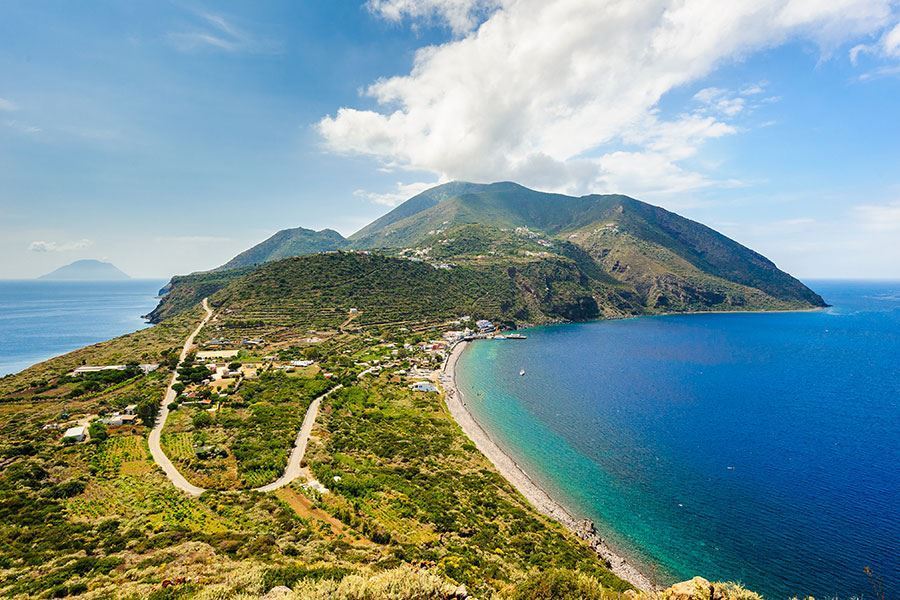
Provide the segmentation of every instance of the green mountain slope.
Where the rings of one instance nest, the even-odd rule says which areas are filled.
[[[359,252],[338,252],[293,258],[265,265],[232,281],[211,297],[212,304],[228,309],[221,326],[246,336],[275,327],[337,328],[354,313],[354,323],[365,326],[444,320],[465,315],[508,323],[540,323],[565,320],[581,320],[634,313],[640,307],[630,304],[627,295],[612,287],[600,285],[582,272],[575,261],[562,257],[544,257],[511,264],[487,263],[440,269],[426,262]]]
[[[276,260],[296,256],[340,249],[348,245],[347,240],[337,232],[329,229],[318,231],[298,227],[298,228],[282,230],[262,242],[239,254],[216,270],[220,271],[257,265]]]
[[[512,182],[483,185],[468,184],[460,188],[463,192],[426,207],[418,200],[413,211],[403,204],[383,218],[380,227],[370,226],[351,237],[355,246],[377,248],[416,247],[428,242],[429,237],[460,224],[476,224],[502,229],[527,228],[551,238],[572,242],[587,252],[606,272],[620,281],[634,285],[650,309],[688,310],[694,308],[767,308],[797,306],[824,306],[822,299],[799,281],[780,270],[768,259],[705,226],[665,210],[622,195],[593,195],[576,197],[538,192]]]
[[[426,281],[431,281],[433,267],[463,268],[467,274],[507,273],[513,284],[492,285],[490,301],[502,302],[508,308],[491,316],[519,322],[590,318],[628,314],[714,310],[760,310],[813,308],[826,305],[818,295],[763,256],[705,226],[668,211],[622,195],[593,195],[577,197],[534,191],[514,183],[477,184],[453,181],[419,194],[345,240],[333,231],[286,230],[240,255],[217,271],[173,278],[161,305],[149,316],[155,321],[183,310],[253,270],[254,266],[284,257],[349,246],[426,262]],[[415,288],[382,290],[398,298],[417,295]],[[312,272],[308,274],[325,282],[341,279],[338,273]],[[418,272],[414,262],[400,261],[403,268]],[[349,302],[360,290],[346,287]],[[242,264],[241,271],[226,270]]]
[[[366,248],[375,246],[380,244],[373,243],[383,230],[389,230],[394,223],[413,216],[418,213],[430,209],[445,200],[480,188],[478,184],[458,181],[440,185],[425,191],[409,199],[388,213],[377,219],[362,229],[350,236],[350,240],[358,247]]]

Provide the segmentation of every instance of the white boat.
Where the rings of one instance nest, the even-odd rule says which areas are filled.
[[[524,335],[520,334],[510,334],[505,337],[508,339],[512,339],[519,340],[526,339],[528,338]]]
[[[493,339],[498,340],[503,340],[507,339],[507,337],[503,335],[495,335]]]
[[[526,373],[527,372],[523,369],[521,369],[519,373],[520,376],[524,376]]]

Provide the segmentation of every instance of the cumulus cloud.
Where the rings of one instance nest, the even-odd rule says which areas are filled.
[[[737,132],[732,121],[746,111],[752,96],[763,93],[764,85],[748,82],[742,93],[711,89],[697,94],[700,107],[663,119],[657,105],[668,91],[699,82],[721,64],[795,38],[815,42],[828,53],[839,44],[881,30],[891,19],[891,0],[747,0],[730,2],[727,9],[709,0],[555,0],[501,0],[497,9],[469,34],[443,44],[419,49],[409,74],[377,80],[364,91],[378,103],[374,111],[343,107],[318,122],[318,130],[331,151],[375,156],[389,168],[432,172],[442,179],[489,181],[511,178],[526,184],[571,193],[614,191],[629,193],[666,193],[735,182],[721,182],[687,167],[682,161],[695,154],[706,141]],[[371,0],[369,6],[389,19],[442,16],[456,30],[480,3],[431,0]]]
[[[77,241],[60,243],[52,241],[46,241],[42,240],[32,241],[29,245],[29,250],[33,252],[43,253],[50,252],[64,252],[82,249],[90,247],[95,243],[89,239],[82,239]]]
[[[398,22],[406,18],[416,21],[420,20],[433,21],[443,21],[456,33],[464,33],[473,29],[481,19],[500,6],[501,0],[369,0],[367,6],[373,12],[391,21]]]

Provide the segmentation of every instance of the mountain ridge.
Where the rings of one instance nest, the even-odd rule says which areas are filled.
[[[111,263],[93,259],[79,259],[36,278],[42,280],[75,281],[111,281],[132,279],[128,275],[116,267]]]
[[[445,268],[464,267],[475,273],[497,267],[509,269],[513,280],[530,264],[542,262],[543,284],[529,277],[517,282],[523,303],[535,302],[548,310],[531,311],[532,317],[555,319],[561,314],[550,297],[540,299],[533,287],[544,288],[549,295],[559,292],[561,281],[579,280],[582,308],[570,313],[575,320],[618,314],[650,314],[704,310],[757,310],[825,307],[825,301],[801,282],[777,268],[773,261],[704,225],[642,201],[619,194],[591,194],[578,197],[535,191],[510,181],[487,184],[451,181],[416,195],[347,238],[327,229],[320,232],[299,228],[283,230],[213,271],[172,278],[162,302],[149,317],[157,321],[223,288],[254,269],[278,259],[335,251],[373,252],[428,262]],[[571,288],[563,296],[573,301]],[[589,296],[597,303],[590,308]]]
[[[270,237],[239,254],[213,271],[220,271],[257,265],[276,260],[306,254],[339,249],[347,246],[349,242],[338,232],[328,228],[317,231],[300,227],[281,230]]]

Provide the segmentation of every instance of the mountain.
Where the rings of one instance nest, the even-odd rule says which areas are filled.
[[[349,237],[356,248],[395,248],[419,246],[431,236],[465,223],[510,230],[525,228],[558,241],[565,240],[581,248],[605,271],[617,280],[632,285],[650,309],[682,310],[697,305],[739,309],[759,305],[759,301],[749,297],[759,292],[773,300],[816,306],[826,305],[819,296],[764,257],[712,229],[673,213],[623,195],[591,195],[576,197],[535,191],[511,182],[480,185],[453,183],[430,190],[401,205],[371,225]]]
[[[348,246],[348,241],[338,232],[328,229],[316,231],[299,227],[298,228],[281,230],[266,240],[239,254],[229,261],[215,270],[219,271],[257,265],[276,260],[296,256],[340,249]]]
[[[91,259],[84,259],[72,262],[38,278],[42,280],[104,281],[125,280],[130,279],[129,276],[110,263]]]
[[[798,309],[826,306],[821,297],[761,255],[710,228],[663,209],[623,195],[589,195],[577,197],[535,191],[511,182],[480,184],[453,181],[420,193],[346,239],[333,232],[314,232],[302,229],[286,230],[233,259],[218,270],[172,278],[160,305],[148,316],[154,322],[178,313],[246,276],[251,279],[257,265],[290,255],[343,248],[358,252],[371,252],[410,260],[391,263],[390,271],[419,269],[409,261],[426,263],[431,268],[458,270],[459,279],[490,280],[485,307],[496,300],[501,310],[483,311],[483,315],[511,323],[531,323],[668,312]],[[287,276],[280,291],[268,286],[270,304],[301,291]],[[333,285],[341,277],[315,268],[307,276],[323,278],[322,285]],[[278,262],[266,266],[265,273],[272,274],[295,263]],[[393,291],[394,296],[415,300],[415,292],[408,290]],[[306,257],[305,265],[326,265],[329,261]],[[350,299],[358,292],[346,289]]]

